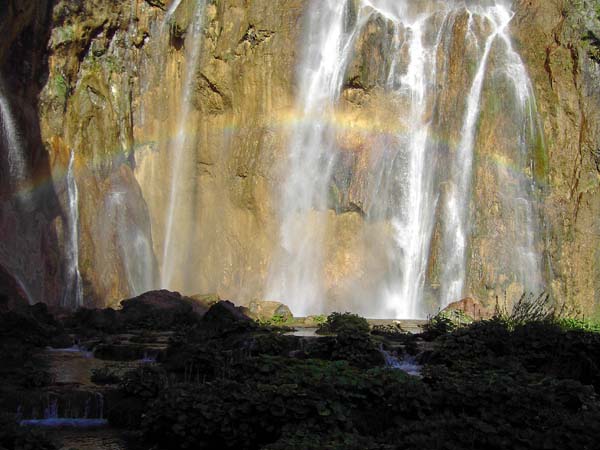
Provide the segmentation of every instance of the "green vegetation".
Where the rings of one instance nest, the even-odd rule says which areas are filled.
[[[504,449],[592,449],[600,428],[600,408],[594,391],[600,387],[600,371],[593,361],[600,355],[600,334],[566,331],[553,324],[537,321],[513,326],[498,318],[464,326],[436,338],[436,350],[428,355],[423,378],[411,377],[400,371],[389,370],[374,362],[370,367],[360,367],[346,360],[330,360],[311,353],[308,360],[262,353],[230,354],[225,369],[207,377],[173,384],[158,395],[141,421],[142,435],[162,449],[191,448],[274,449],[394,449],[398,448],[463,449],[468,441],[469,448]],[[341,331],[365,327],[359,317],[336,313],[328,318],[329,325]]]
[[[56,74],[53,79],[54,91],[55,96],[62,102],[65,102],[68,96],[69,92],[69,86],[67,81],[62,74]]]
[[[13,416],[0,414],[0,449],[5,450],[55,450],[59,449],[48,439],[44,433],[36,430],[26,430],[22,429],[16,424]]]
[[[569,32],[574,33],[580,47],[586,51],[589,57],[597,63],[600,63],[600,7],[597,2],[585,0],[572,0],[564,4],[563,16],[567,19],[568,28]]]
[[[371,329],[365,319],[351,313],[333,313],[325,319],[321,329],[326,335],[309,339],[285,334],[247,319],[229,302],[216,303],[201,320],[197,317],[174,329],[168,348],[157,365],[144,365],[122,376],[109,369],[95,371],[93,375],[97,383],[119,383],[106,398],[105,410],[111,425],[130,430],[139,449],[173,450],[187,448],[257,450],[357,449],[380,450],[404,449],[459,450],[470,448],[497,450],[595,449],[600,426],[600,402],[597,396],[600,384],[600,334],[598,325],[590,321],[563,318],[563,308],[555,308],[546,296],[522,298],[509,313],[498,306],[495,318],[475,323],[459,312],[441,313],[432,318],[422,335],[410,335],[396,325]],[[122,311],[81,311],[65,323],[82,328],[83,324],[104,330],[112,317],[118,324],[117,329],[142,324],[169,327],[181,311],[176,306],[165,322],[156,322],[156,311],[149,300],[139,305],[131,303]],[[10,327],[0,321],[0,336],[15,336],[22,343],[32,338],[31,348],[43,345],[63,330],[42,308],[21,319],[15,314]],[[6,431],[0,432],[0,446],[8,449],[27,448],[54,449],[44,437],[14,426],[14,417],[8,417]],[[416,355],[423,366],[420,377],[385,367],[380,347]],[[140,342],[150,340],[150,332],[140,333]],[[22,439],[31,440],[33,446],[26,447]],[[34,332],[19,332],[20,327]]]
[[[436,343],[433,351],[422,353],[421,360],[425,365],[422,378],[385,368],[366,320],[350,313],[330,315],[320,329],[329,335],[300,343],[299,339],[248,324],[232,323],[216,328],[197,326],[174,335],[164,362],[164,371],[150,376],[152,389],[148,390],[135,422],[145,440],[161,449],[214,448],[249,450],[310,449],[460,449],[467,448],[506,449],[592,449],[600,426],[600,405],[595,394],[600,387],[600,334],[585,332],[577,323],[564,321],[562,326],[550,320],[546,297],[524,298],[510,314],[499,314],[493,320],[471,323],[463,317],[441,314],[431,319],[428,329],[422,336],[409,335],[396,328],[380,328],[376,338],[385,345],[388,335],[401,340],[414,354],[424,337]],[[130,390],[125,394],[142,398],[140,393]],[[139,374],[134,386],[142,382]]]
[[[530,323],[544,322],[553,323],[558,320],[566,314],[566,309],[562,305],[559,309],[552,303],[549,295],[544,293],[536,297],[531,294],[523,294],[518,301],[514,304],[509,312],[505,303],[501,305],[497,300],[495,314],[495,318],[506,324],[508,328],[513,329],[518,326]]]
[[[91,381],[96,384],[101,385],[113,385],[119,383],[121,379],[116,371],[107,367],[104,367],[96,369],[92,369]]]
[[[72,25],[64,25],[66,26],[54,28],[51,43],[51,48],[55,49],[62,45],[68,44],[74,41],[76,36],[75,31]]]
[[[352,332],[363,333],[369,333],[370,327],[367,320],[355,314],[347,313],[339,313],[335,312],[328,316],[325,322],[319,325],[319,333],[323,334],[328,333]]]
[[[281,315],[275,315],[269,319],[263,320],[258,320],[259,324],[266,326],[282,327],[291,326],[294,324],[294,317],[288,317]]]
[[[565,330],[589,332],[600,333],[600,322],[596,320],[587,319],[571,318],[562,318],[558,320],[558,324]]]

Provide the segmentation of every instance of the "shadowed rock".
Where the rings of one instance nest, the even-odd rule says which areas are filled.
[[[244,314],[243,309],[235,306],[232,302],[225,300],[226,301],[221,301],[212,306],[204,316],[203,321],[212,326],[221,327],[241,323],[251,323],[252,321],[248,316]]]
[[[479,300],[469,297],[467,297],[459,301],[454,302],[447,306],[442,312],[446,313],[460,311],[473,320],[476,321],[488,319],[493,316],[493,309],[486,307]]]
[[[0,264],[0,312],[10,311],[24,307],[29,304],[26,294],[16,279]]]

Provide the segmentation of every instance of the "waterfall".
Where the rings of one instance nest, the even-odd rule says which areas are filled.
[[[131,296],[136,296],[154,289],[155,285],[154,275],[155,271],[154,263],[155,259],[150,238],[140,225],[135,223],[128,213],[135,209],[136,205],[132,203],[132,199],[128,197],[128,190],[110,192],[107,199],[107,213],[116,226],[116,236],[128,283]]]
[[[63,301],[63,306],[71,306],[77,308],[83,306],[83,289],[82,280],[79,269],[79,235],[78,190],[74,174],[74,151],[71,152],[66,177],[68,209],[66,231],[67,235],[66,258],[67,270],[66,285]]]
[[[174,271],[182,268],[177,265],[180,251],[188,244],[181,242],[175,234],[173,229],[177,218],[177,214],[182,208],[181,192],[183,180],[181,174],[186,165],[186,156],[194,151],[192,143],[188,137],[187,132],[189,125],[190,114],[192,110],[192,98],[201,56],[202,38],[206,0],[197,0],[193,18],[188,30],[185,41],[186,55],[186,69],[183,82],[180,110],[177,115],[176,135],[174,141],[170,146],[171,158],[171,183],[170,187],[163,247],[161,286],[166,288],[171,285]],[[175,1],[167,12],[164,24],[167,25],[175,12],[181,1]]]
[[[328,193],[333,182],[332,173],[340,154],[336,139],[339,132],[335,119],[347,69],[354,57],[354,45],[370,18],[378,17],[393,31],[384,36],[388,45],[386,81],[381,87],[398,112],[401,125],[390,132],[381,132],[371,141],[365,200],[363,235],[386,240],[367,227],[374,223],[388,223],[393,231],[377,261],[387,269],[370,293],[369,304],[361,307],[370,316],[409,318],[425,317],[432,309],[460,299],[468,293],[468,257],[472,241],[473,178],[477,165],[478,135],[485,89],[492,63],[503,65],[494,68],[493,77],[502,76],[510,80],[516,105],[509,113],[520,119],[522,127],[515,137],[506,130],[508,138],[504,150],[520,173],[516,175],[499,169],[494,173],[501,182],[497,189],[503,209],[512,213],[510,229],[497,231],[509,252],[516,254],[502,267],[527,290],[537,291],[543,288],[535,197],[536,189],[532,174],[527,172],[531,159],[531,142],[541,135],[532,87],[523,62],[512,46],[507,29],[514,14],[503,0],[462,2],[456,1],[360,0],[354,17],[349,17],[352,1],[314,1],[309,7],[301,60],[298,69],[297,113],[300,118],[290,134],[279,202],[280,233],[279,244],[271,264],[267,287],[267,298],[285,301],[297,315],[320,313],[327,309],[328,294],[325,279],[325,236],[332,216],[329,212]],[[463,97],[457,90],[452,120],[435,119],[441,99],[447,100],[449,55],[447,45],[462,38],[477,50],[474,70],[465,70],[468,84]],[[459,18],[465,18],[466,30],[452,27]],[[467,55],[454,55],[464,67],[469,63]],[[362,271],[371,274],[371,262],[363,262]],[[455,130],[443,131],[449,122]],[[448,35],[458,29],[463,36]]]
[[[468,239],[468,232],[469,206],[474,148],[475,142],[475,128],[480,109],[480,100],[488,59],[492,46],[499,31],[498,26],[505,27],[509,22],[504,22],[499,25],[492,15],[491,22],[496,28],[486,41],[484,50],[472,85],[466,101],[467,107],[459,144],[452,175],[453,179],[449,189],[448,199],[446,204],[445,227],[444,233],[445,239],[443,270],[441,289],[441,303],[444,307],[453,301],[460,300],[464,290],[466,274],[466,262]],[[469,32],[472,25],[472,16],[470,16],[469,25]]]
[[[513,82],[520,109],[517,113],[521,115],[535,102],[530,81],[523,63],[514,50],[506,30],[513,16],[508,7],[501,3],[481,10],[469,11],[471,19],[474,13],[484,18],[492,28],[491,34],[487,37],[479,65],[466,101],[467,107],[452,173],[452,178],[445,206],[443,270],[441,279],[440,300],[442,308],[453,301],[460,300],[465,294],[465,286],[467,274],[467,255],[468,247],[471,188],[477,121],[479,117],[482,92],[485,79],[487,66],[493,44],[498,40],[502,40],[505,46],[506,61],[505,66]],[[536,229],[533,207],[529,197],[531,193],[525,188],[510,193],[509,202],[522,202],[522,214],[516,214],[515,220],[517,224],[514,242],[516,258],[515,271],[520,272],[520,278],[526,290],[537,292],[543,287],[540,263],[534,244]],[[527,147],[521,136],[517,136],[517,143],[523,157],[527,157]],[[528,114],[531,124],[537,123],[533,118],[534,111],[530,110]],[[472,18],[469,22],[469,36],[474,37],[471,32]],[[526,161],[521,161],[521,165],[526,165]]]
[[[369,2],[375,13],[379,14],[394,25],[395,34],[394,39],[399,43],[394,50],[385,91],[398,102],[406,105],[403,120],[404,128],[382,143],[381,149],[374,149],[381,154],[373,168],[374,180],[367,216],[372,219],[390,218],[393,228],[393,241],[387,255],[389,275],[382,284],[379,294],[385,300],[377,315],[406,318],[425,317],[426,313],[420,303],[423,295],[437,200],[433,187],[435,171],[435,155],[431,140],[431,119],[427,118],[431,100],[435,95],[435,85],[437,74],[437,56],[442,35],[443,25],[435,34],[435,39],[429,45],[425,41],[425,31],[439,11],[442,25],[447,21],[449,11],[442,9],[433,13],[420,14],[410,18],[405,9],[393,10],[394,2]],[[407,49],[408,61],[403,65],[401,60],[403,49]]]
[[[279,212],[281,220],[280,237],[281,247],[272,265],[267,292],[268,298],[285,300],[295,314],[305,314],[309,312],[320,312],[324,294],[321,279],[327,200],[326,192],[335,156],[335,134],[330,118],[342,87],[344,73],[358,28],[347,29],[348,4],[344,1],[334,0],[315,0],[308,8],[308,26],[304,36],[305,49],[298,72],[299,90],[297,109],[301,119],[291,133],[285,181],[281,195]]]
[[[6,143],[9,174],[12,182],[16,185],[24,181],[27,175],[27,168],[24,147],[21,135],[17,125],[17,121],[13,114],[10,104],[6,95],[6,89],[4,81],[0,77],[0,118],[2,135]]]

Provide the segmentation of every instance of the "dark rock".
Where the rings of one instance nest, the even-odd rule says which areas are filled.
[[[160,290],[156,291],[150,291],[133,298],[121,301],[122,312],[126,314],[135,314],[140,311],[159,310],[170,310],[187,306],[180,293],[166,290]]]
[[[218,294],[197,294],[190,297],[185,297],[185,300],[191,302],[194,312],[198,314],[203,316],[211,307],[222,300]]]
[[[252,321],[248,316],[244,314],[242,308],[236,307],[231,301],[220,301],[210,308],[203,318],[203,322],[207,323],[213,326],[226,326],[238,323],[251,323]]]
[[[181,296],[178,292],[172,292],[165,290],[151,291],[134,298],[125,300],[121,302],[122,308],[120,314],[128,327],[137,327],[159,329],[168,329],[181,324],[190,324],[196,321],[204,312],[204,307],[195,300]]]
[[[137,344],[99,344],[94,350],[94,357],[101,360],[118,361],[135,361],[143,359],[148,351],[147,347]]]
[[[0,312],[10,311],[26,307],[29,303],[25,292],[16,278],[13,276],[0,264]]]
[[[93,309],[81,308],[65,320],[66,327],[85,331],[84,335],[94,331],[100,331],[108,333],[118,332],[122,327],[121,320],[117,311],[109,308],[107,309]]]

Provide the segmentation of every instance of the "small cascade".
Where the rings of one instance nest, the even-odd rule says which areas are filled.
[[[83,287],[82,280],[79,269],[79,221],[78,198],[78,191],[76,181],[74,174],[74,152],[72,151],[70,157],[66,176],[67,192],[67,224],[66,231],[67,235],[66,262],[67,266],[66,287],[63,299],[63,306],[78,308],[83,306]]]
[[[396,370],[400,370],[410,375],[420,377],[421,375],[421,365],[417,361],[416,357],[407,354],[406,353],[402,359],[400,359],[395,355],[381,348],[380,350],[385,360],[385,364],[388,368]]]
[[[14,278],[20,288],[24,294],[29,304],[34,304],[33,298],[29,290],[25,284],[21,279],[20,277],[16,276]]]
[[[177,214],[183,209],[182,188],[183,179],[182,170],[190,163],[188,159],[194,150],[194,143],[188,133],[189,121],[192,110],[192,99],[197,73],[201,59],[202,39],[204,23],[206,0],[197,0],[193,18],[186,35],[185,43],[186,53],[186,69],[183,81],[180,108],[177,115],[176,135],[169,149],[171,156],[171,179],[164,237],[162,261],[161,286],[167,288],[171,286],[174,271],[181,269],[178,265],[181,254],[186,244],[175,233],[174,227],[177,221]],[[180,2],[175,0],[165,16],[164,27],[168,25]]]
[[[65,395],[61,397],[55,396],[51,396],[46,399],[46,404],[41,413],[37,413],[35,407],[30,409],[31,413],[30,418],[23,418],[23,411],[28,409],[21,406],[18,409],[18,417],[22,417],[19,421],[20,426],[27,427],[56,428],[94,428],[108,426],[108,421],[104,417],[104,396],[100,393],[75,393],[71,396]]]
[[[158,355],[158,351],[145,350],[144,353],[143,358],[139,361],[143,364],[153,364],[157,362]]]
[[[27,176],[27,167],[24,147],[22,137],[18,127],[17,120],[13,114],[11,106],[6,95],[6,89],[4,81],[0,77],[0,115],[1,133],[6,145],[9,173],[12,183],[17,186],[25,180]]]
[[[58,353],[75,354],[87,359],[93,358],[93,353],[85,348],[77,344],[72,345],[74,346],[63,348],[59,348],[47,347],[47,351],[51,353]]]

